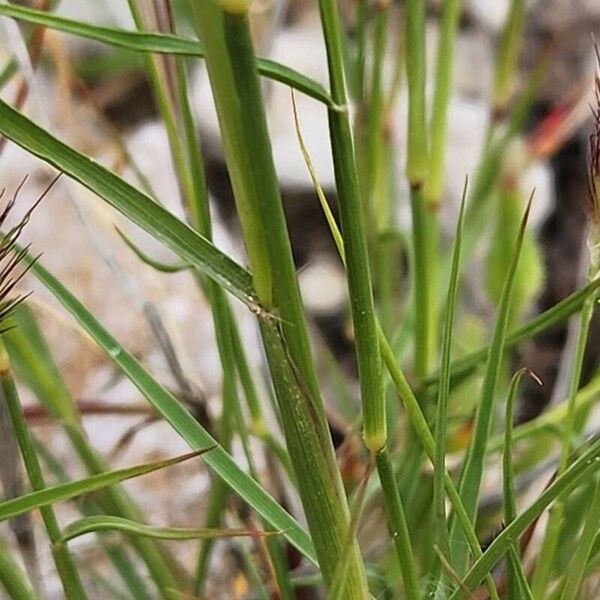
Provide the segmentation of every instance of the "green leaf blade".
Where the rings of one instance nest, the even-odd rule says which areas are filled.
[[[156,527],[119,517],[103,515],[95,515],[81,518],[69,524],[63,531],[62,541],[66,542],[86,534],[107,531],[118,531],[129,535],[146,537],[165,540],[178,541],[197,539],[216,539],[232,537],[258,537],[277,534],[279,532],[266,532],[241,529],[227,529],[180,527]]]
[[[481,393],[481,398],[477,409],[473,434],[467,450],[459,483],[459,491],[468,515],[474,523],[476,515],[481,483],[483,476],[486,444],[490,434],[492,414],[505,346],[506,332],[511,304],[514,280],[521,253],[527,220],[531,207],[533,195],[529,201],[520,226],[511,264],[500,300]],[[463,574],[467,565],[468,553],[463,534],[454,524],[451,533],[451,553],[455,568],[459,574]]]
[[[131,51],[162,54],[172,54],[190,57],[202,58],[204,53],[199,41],[170,34],[123,30],[115,27],[103,27],[50,14],[44,11],[11,5],[0,5],[0,16],[10,17],[19,21],[35,24]],[[258,57],[257,64],[259,72],[264,76],[296,89],[329,107],[333,107],[333,101],[322,85],[306,76],[278,62]]]
[[[77,320],[106,354],[124,373],[162,416],[195,451],[214,446],[216,441],[192,416],[175,397],[153,378],[130,353],[126,351],[61,283],[37,262],[31,268],[32,272],[41,282]],[[218,445],[203,457],[207,465],[230,486],[249,505],[278,531],[283,531],[288,541],[310,560],[316,563],[314,547],[308,534],[260,485],[240,468],[230,454],[222,446]]]
[[[220,251],[209,241],[144,194],[88,157],[67,146],[4,102],[0,100],[0,132],[19,146],[60,170],[92,191],[130,220],[153,236],[235,296],[255,311],[259,310],[252,285],[250,274],[226,255]]]
[[[100,474],[79,480],[47,487],[43,489],[0,503],[0,522],[33,510],[71,499],[81,495],[102,489],[118,482],[137,477],[177,464],[195,457],[213,448],[213,446],[170,459],[136,466]]]

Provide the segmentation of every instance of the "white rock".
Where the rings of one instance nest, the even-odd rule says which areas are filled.
[[[466,6],[470,9],[471,12],[480,23],[492,31],[497,32],[501,30],[510,6],[510,0],[467,0]]]
[[[347,287],[345,277],[341,266],[328,258],[317,258],[305,266],[299,274],[299,281],[305,305],[308,311],[315,315],[330,315],[342,310],[346,303],[347,297]]]

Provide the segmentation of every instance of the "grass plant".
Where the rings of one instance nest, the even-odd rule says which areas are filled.
[[[20,246],[19,237],[51,188],[11,227],[15,201],[8,201],[0,217],[0,392],[31,488],[0,502],[0,522],[37,510],[65,598],[90,600],[96,590],[132,599],[202,597],[215,567],[213,548],[223,538],[236,550],[250,598],[328,597],[361,600],[375,597],[450,600],[475,597],[498,599],[584,598],[600,567],[600,438],[590,426],[600,388],[597,366],[584,385],[583,366],[600,287],[600,84],[597,79],[589,164],[589,280],[543,314],[534,314],[534,299],[544,281],[539,249],[528,220],[534,194],[524,203],[523,165],[513,168],[515,148],[523,148],[525,124],[549,62],[545,55],[522,92],[516,85],[527,8],[522,0],[512,0],[496,51],[487,134],[477,169],[460,200],[447,198],[445,179],[456,50],[464,2],[442,0],[439,13],[430,18],[426,0],[408,0],[400,6],[386,0],[357,0],[346,11],[334,0],[314,2],[328,64],[326,86],[285,65],[257,55],[255,2],[240,0],[124,1],[135,27],[127,30],[60,16],[55,1],[34,7],[0,3],[0,17],[18,21],[26,41],[44,28],[140,56],[159,120],[165,129],[184,218],[179,218],[147,185],[143,191],[34,121],[23,109],[0,97],[0,135],[95,194],[112,210],[172,251],[178,257],[168,264],[152,259],[120,229],[122,246],[170,287],[170,274],[192,278],[206,302],[193,319],[211,317],[221,378],[209,419],[200,418],[140,360],[45,265],[44,254],[73,251],[68,247]],[[37,279],[119,374],[135,386],[154,414],[187,443],[190,454],[120,470],[97,452],[84,430],[85,407],[76,401],[26,291],[27,275]],[[270,84],[292,88],[289,112],[323,218],[330,231],[347,284],[347,327],[357,373],[349,375],[331,349],[313,339],[314,324],[301,295],[296,262],[268,123]],[[514,421],[528,368],[514,357],[527,341],[573,318],[579,325],[567,399],[524,424]],[[203,521],[192,527],[155,523],[120,483],[191,459],[206,466],[208,482]],[[196,104],[191,86],[198,71],[206,78],[215,104],[224,164],[230,182],[246,258],[236,260],[214,244],[209,172],[197,119],[207,107]],[[470,342],[469,269],[485,236],[491,237],[486,285],[490,293],[484,346]],[[328,119],[320,138],[333,157],[334,190],[323,190],[304,138],[300,93],[319,105]],[[64,433],[85,474],[76,476],[39,442],[20,400],[24,389],[30,390],[49,421]],[[0,540],[0,590],[10,599],[37,600],[46,583],[30,580],[31,570],[21,568],[15,545],[3,528]],[[72,553],[74,540],[85,535],[92,538],[118,578],[107,577]],[[398,167],[395,125],[401,92],[407,92],[405,170]],[[461,200],[452,241],[441,235],[444,202]],[[192,570],[179,564],[172,543],[197,540]],[[239,325],[236,302],[252,314],[257,338],[250,341]],[[18,78],[21,63],[11,58],[0,71],[0,90]],[[437,32],[436,60],[428,68],[426,36],[429,18]],[[63,524],[61,503],[69,502],[77,509]],[[265,359],[262,373],[249,358],[258,352]],[[404,206],[412,217],[408,228],[397,217]],[[538,474],[541,464],[553,464],[553,477]],[[546,476],[541,492],[529,493],[531,484]],[[532,542],[532,530],[543,527],[540,543]],[[574,557],[570,570],[563,569],[566,554]],[[13,198],[29,194],[23,184]]]

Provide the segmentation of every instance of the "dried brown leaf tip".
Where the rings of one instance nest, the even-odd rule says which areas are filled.
[[[36,260],[25,260],[28,256],[29,246],[21,247],[18,243],[19,238],[35,209],[46,196],[60,177],[60,172],[52,181],[16,225],[11,226],[5,233],[3,229],[28,178],[25,176],[4,208],[0,211],[0,334],[10,328],[7,323],[10,316],[16,307],[28,297],[29,293],[17,293],[17,287]],[[4,198],[6,189],[1,189],[0,194],[0,201]]]
[[[589,206],[591,215],[593,220],[596,225],[600,226],[600,72],[597,72],[595,78],[595,101],[592,107],[593,121],[593,131],[590,136],[589,149],[590,154],[589,163]],[[599,67],[600,69],[600,49],[596,44],[595,48]]]

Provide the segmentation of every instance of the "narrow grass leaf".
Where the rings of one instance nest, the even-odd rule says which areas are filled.
[[[20,305],[12,316],[11,321],[12,328],[4,336],[13,366],[21,379],[32,391],[57,424],[61,426],[73,449],[90,475],[109,471],[109,467],[90,445],[82,426],[77,407],[31,310],[27,305]],[[169,552],[159,548],[152,540],[134,537],[132,544],[145,565],[151,578],[161,592],[175,581],[173,573],[178,570],[177,564]],[[108,487],[95,501],[101,511],[136,520],[142,520],[140,510],[122,487],[116,485]],[[147,597],[148,592],[122,549],[108,548],[107,550],[121,575],[126,582],[134,598]],[[45,453],[47,464],[50,457]]]
[[[84,494],[99,490],[124,480],[133,478],[174,465],[198,456],[204,452],[211,450],[214,446],[173,458],[100,474],[83,479],[45,488],[14,499],[8,500],[0,503],[0,522],[35,509],[71,499]]]
[[[544,412],[534,419],[515,427],[512,436],[512,444],[526,440],[531,441],[536,435],[549,434],[555,434],[560,442],[568,411],[564,401],[553,408]],[[577,417],[587,412],[600,395],[600,374],[597,374],[589,383],[578,392],[575,409]],[[489,453],[501,451],[504,443],[503,435],[499,434],[489,439],[486,451]]]
[[[515,544],[509,546],[507,557],[508,566],[515,579],[514,584],[513,582],[514,587],[508,589],[514,592],[509,591],[508,598],[518,598],[524,600],[535,600],[530,586],[524,571],[523,563],[519,555]]]
[[[188,263],[182,262],[171,264],[161,262],[154,259],[145,253],[123,232],[118,228],[116,228],[117,233],[128,247],[141,261],[155,270],[164,273],[172,274],[188,270],[193,267]]]
[[[137,225],[159,240],[181,257],[240,299],[256,312],[260,310],[255,298],[249,273],[190,227],[175,217],[152,199],[94,161],[63,143],[4,102],[0,100],[0,133],[29,152],[59,169],[91,190]]]
[[[505,430],[503,454],[503,488],[504,514],[505,524],[508,524],[516,518],[516,503],[514,481],[514,471],[512,455],[514,407],[520,382],[524,375],[528,375],[534,379],[539,385],[543,385],[541,381],[529,368],[521,368],[512,378],[508,394],[505,413]]]
[[[122,347],[67,289],[38,262],[32,268],[32,272],[76,319],[108,356],[136,386],[155,408],[192,448],[203,449],[216,443],[214,439],[192,416],[173,395],[169,392],[148,373],[133,356]],[[240,468],[232,457],[221,446],[217,446],[205,456],[204,460],[236,493],[277,530],[283,532],[288,541],[310,560],[316,562],[315,552],[310,538],[303,528],[253,479]]]
[[[484,464],[486,444],[490,434],[492,414],[499,376],[504,354],[504,346],[515,275],[518,265],[528,217],[533,199],[533,193],[527,205],[520,227],[511,264],[500,300],[482,388],[480,400],[476,414],[473,434],[465,456],[459,484],[459,491],[469,518],[474,522],[476,515]],[[459,574],[464,573],[467,564],[468,547],[464,542],[464,534],[454,525],[451,531],[451,554],[454,566]]]
[[[202,58],[204,53],[198,40],[185,38],[171,34],[133,31],[99,26],[50,14],[44,11],[12,5],[0,5],[0,16],[7,16],[23,22],[28,22],[125,49],[135,51],[186,56]],[[284,65],[268,59],[257,58],[257,68],[262,75],[296,89],[301,92],[330,107],[334,106],[331,98],[322,85],[306,76]]]
[[[445,320],[441,354],[440,381],[438,388],[437,408],[436,416],[434,474],[434,506],[438,545],[441,551],[447,558],[449,555],[449,544],[445,510],[444,478],[446,471],[445,462],[446,450],[447,408],[450,391],[451,357],[454,317],[458,292],[461,248],[467,188],[467,181],[465,181],[454,242],[451,274],[447,298],[447,308]]]
[[[318,179],[317,174],[302,134],[294,92],[292,89],[291,94],[295,131],[302,155],[310,176],[313,187],[316,193],[322,210],[326,219],[337,250],[344,266],[346,262],[343,239],[330,206],[328,202],[324,191]]]
[[[155,527],[116,516],[96,515],[82,518],[70,524],[63,529],[62,541],[66,542],[89,533],[108,531],[117,531],[131,535],[167,540],[216,539],[234,537],[258,537],[278,534],[278,532],[268,532],[243,529],[231,529],[180,527]]]

